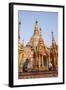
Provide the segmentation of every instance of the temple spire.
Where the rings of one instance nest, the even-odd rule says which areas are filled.
[[[44,42],[42,36],[42,29],[40,27],[40,40],[38,40],[44,44]]]
[[[20,45],[21,47],[20,42],[20,28],[21,22],[19,22],[18,25],[18,50],[20,50]]]
[[[35,23],[38,24],[38,22],[37,17]]]
[[[40,27],[40,36],[42,36],[41,32],[42,30]]]
[[[54,33],[52,31],[52,47],[55,47],[56,44],[54,36]]]
[[[39,29],[38,20],[36,19],[35,23],[34,34],[39,34]]]
[[[20,40],[20,28],[21,22],[19,22],[18,25],[18,37]]]
[[[52,31],[52,41],[55,41],[54,37],[54,33]]]
[[[21,49],[24,50],[24,39],[22,40]]]

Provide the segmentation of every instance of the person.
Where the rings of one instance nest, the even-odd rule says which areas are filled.
[[[27,58],[23,63],[23,72],[27,72],[27,67],[28,63]]]
[[[49,63],[49,70],[52,70],[52,63]]]

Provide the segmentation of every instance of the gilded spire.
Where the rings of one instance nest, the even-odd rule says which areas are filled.
[[[24,50],[24,39],[22,40],[21,49]]]
[[[40,30],[40,38],[42,36],[41,31],[41,27]]]
[[[19,22],[18,25],[18,50],[20,50],[20,28],[21,22]]]
[[[52,31],[52,41],[56,41],[54,39],[54,33]]]
[[[21,22],[19,22],[18,25],[18,37],[20,40],[20,28]]]
[[[38,22],[37,18],[35,22],[34,34],[39,34],[39,29]]]
[[[38,21],[36,17],[36,22],[35,22],[37,25]]]
[[[44,42],[42,36],[42,32],[41,34],[42,29],[40,27],[40,37],[39,42],[43,43],[44,45]]]
[[[54,33],[52,31],[52,47],[55,47],[56,43],[54,37]]]

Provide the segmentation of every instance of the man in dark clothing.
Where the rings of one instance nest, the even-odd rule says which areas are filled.
[[[27,59],[23,64],[23,72],[27,72],[27,67],[28,63]]]

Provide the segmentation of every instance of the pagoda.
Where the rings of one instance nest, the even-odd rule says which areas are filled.
[[[26,45],[24,47],[24,40],[23,42],[20,46],[20,42],[19,41],[20,37],[17,38],[19,38],[18,41],[18,48],[19,56],[18,54],[19,60],[19,61],[21,64],[21,69],[22,71],[23,64],[26,60],[28,63],[27,70],[28,72],[33,71],[42,71],[57,70],[58,68],[58,44],[57,46],[55,39],[54,38],[53,31],[52,34],[52,43],[51,47],[48,48],[45,44],[42,36],[42,30],[39,26],[38,22],[36,19],[35,24],[34,31],[31,38],[30,39]],[[19,66],[20,68],[20,65]]]
[[[31,57],[31,52],[33,52],[33,53],[32,60],[33,58],[32,63],[32,69],[40,71],[41,69],[41,71],[44,70],[48,70],[48,65],[50,60],[49,56],[50,57],[49,51],[46,47],[44,43],[44,41],[42,37],[41,29],[38,24],[38,22],[36,19],[35,24],[34,31],[32,37],[31,36],[30,40],[25,47],[25,51],[26,49],[25,54],[25,58],[29,58],[28,59],[30,63],[31,58],[30,55]],[[26,53],[26,51],[27,51],[27,52]]]

